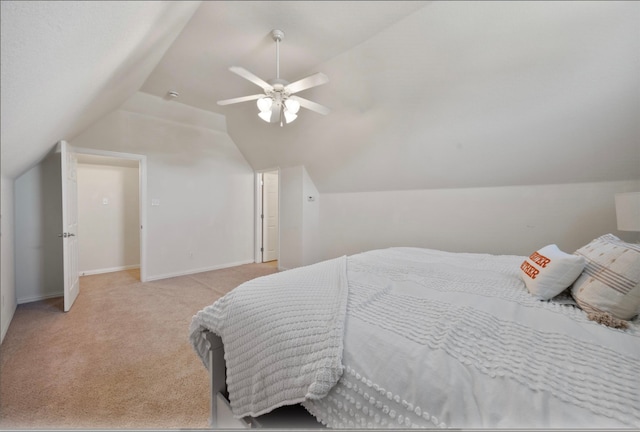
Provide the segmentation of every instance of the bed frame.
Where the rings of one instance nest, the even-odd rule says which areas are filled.
[[[295,430],[324,428],[324,426],[320,423],[300,405],[282,407],[256,418],[251,416],[238,419],[233,416],[226,387],[226,368],[224,356],[224,348],[221,338],[213,332],[204,330],[203,334],[209,345],[208,358],[210,385],[210,411],[209,424],[212,429],[264,428],[291,429]]]
[[[203,334],[209,344],[208,363],[210,382],[210,412],[209,423],[211,427],[215,429],[238,428],[256,428],[261,426],[255,418],[248,417],[240,419],[234,419],[226,390],[226,369],[224,357],[224,348],[221,338],[217,335],[209,331],[204,331]]]

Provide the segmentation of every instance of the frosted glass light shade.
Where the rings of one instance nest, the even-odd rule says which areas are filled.
[[[284,114],[285,120],[287,124],[293,122],[297,117],[297,115],[287,110],[284,110]]]
[[[257,105],[259,109],[261,112],[270,111],[273,103],[273,99],[268,97],[264,97],[257,100]]]
[[[266,111],[262,111],[258,114],[260,118],[267,122],[270,122],[271,120],[272,113],[271,110],[264,110]]]
[[[292,99],[288,99],[285,101],[285,105],[288,111],[293,114],[297,114],[300,108],[300,103],[297,101]]]
[[[281,120],[284,115],[284,120],[287,124],[293,122],[297,117],[297,113],[300,108],[299,102],[291,99],[286,99],[283,104],[280,98],[277,94],[275,99],[267,96],[259,98],[257,101],[257,105],[260,111],[258,115],[263,120],[270,123],[276,121],[276,117],[280,117]]]
[[[640,192],[632,192],[630,193],[623,193],[615,194],[615,200],[617,223],[618,230],[625,231],[640,231]]]

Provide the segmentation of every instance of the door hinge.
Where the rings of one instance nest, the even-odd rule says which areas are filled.
[[[260,251],[262,252],[265,250],[261,247]]]
[[[260,215],[261,219],[264,219],[264,214],[262,214]]]

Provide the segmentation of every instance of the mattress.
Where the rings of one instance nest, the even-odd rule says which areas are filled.
[[[640,326],[636,318],[627,329],[613,329],[591,321],[567,296],[541,302],[530,295],[520,277],[521,256],[453,253],[421,248],[387,248],[346,257],[346,310],[342,324],[344,332],[340,356],[342,369],[326,393],[302,399],[302,405],[322,423],[333,428],[609,428],[640,427]],[[318,264],[295,270],[301,273],[318,271]],[[205,326],[192,325],[192,335]],[[225,343],[224,330],[216,328]],[[278,285],[278,277],[269,281]]]

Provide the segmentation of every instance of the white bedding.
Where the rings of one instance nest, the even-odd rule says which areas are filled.
[[[190,341],[206,366],[207,345],[201,334],[202,330],[209,330],[219,335],[224,343],[228,391],[233,412],[235,417],[258,416],[281,406],[324,397],[337,382],[343,372],[342,359],[344,328],[347,298],[346,256],[303,268],[295,269],[255,279],[242,284],[210,306],[200,311],[193,317],[190,329]]]
[[[389,248],[347,257],[348,297],[344,322],[343,374],[324,398],[302,402],[304,406],[322,422],[333,428],[363,427],[544,428],[599,428],[640,427],[640,326],[636,319],[627,330],[612,329],[588,320],[584,311],[557,301],[539,301],[530,296],[519,275],[519,266],[525,257],[451,253],[419,248]]]

